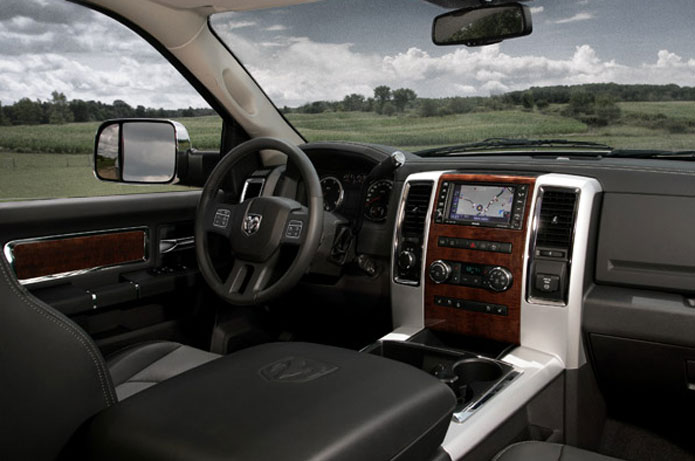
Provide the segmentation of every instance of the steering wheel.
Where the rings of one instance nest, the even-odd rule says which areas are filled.
[[[261,303],[277,297],[296,285],[307,270],[319,246],[323,225],[323,200],[319,178],[315,169],[306,154],[299,148],[281,139],[265,137],[259,137],[240,144],[225,155],[212,171],[203,188],[196,212],[195,225],[195,242],[197,259],[202,275],[215,293],[230,303],[240,305],[249,305]],[[235,165],[246,156],[266,149],[279,151],[287,155],[298,169],[306,189],[308,207],[293,199],[276,195],[253,198],[237,204],[227,203],[220,189]],[[231,273],[222,281],[212,263],[208,238],[209,232],[220,235],[229,241],[234,257]],[[274,280],[274,272],[279,260],[280,248],[284,245],[293,245],[299,247],[295,257],[288,269],[278,278]]]

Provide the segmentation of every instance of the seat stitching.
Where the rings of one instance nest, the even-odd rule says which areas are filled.
[[[94,354],[94,350],[89,341],[82,332],[60,318],[48,310],[38,302],[34,301],[33,297],[25,295],[15,286],[16,280],[10,277],[5,268],[4,262],[0,262],[0,270],[9,287],[19,300],[46,319],[52,322],[76,339],[88,354],[95,366],[103,395],[105,399],[106,407],[110,406],[116,402],[114,391],[111,386],[106,385],[108,379],[103,375],[104,371],[97,358]]]

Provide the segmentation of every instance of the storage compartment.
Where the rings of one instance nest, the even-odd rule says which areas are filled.
[[[420,369],[436,377],[451,388],[457,398],[457,412],[461,412],[467,409],[476,409],[496,392],[518,375],[512,366],[497,360],[481,357],[473,353],[456,350],[451,350],[414,343],[395,341],[379,341],[363,351],[402,362]]]
[[[695,376],[689,376],[689,364],[695,362],[695,349],[638,340],[594,334],[589,334],[600,387],[615,401],[629,405],[634,404],[635,399],[657,401],[663,406],[668,404],[678,407],[687,404],[694,410],[695,396]],[[642,405],[633,405],[638,409]]]
[[[603,209],[601,217],[596,265],[596,281],[605,283],[693,294],[695,290],[695,241],[692,237],[692,230],[695,226],[695,214],[684,210],[692,210],[695,205],[695,197],[609,193],[604,196]]]

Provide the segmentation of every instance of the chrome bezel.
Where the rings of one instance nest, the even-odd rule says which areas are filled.
[[[558,186],[548,186],[543,185],[539,186],[535,204],[533,220],[529,242],[528,254],[527,273],[530,274],[532,264],[535,259],[537,233],[544,193],[548,189],[564,189],[576,194],[576,198],[572,214],[573,218],[573,225],[571,233],[567,257],[567,279],[569,282],[572,265],[572,258],[574,242],[577,225],[577,216],[578,208],[581,196],[581,190],[578,188],[574,188]],[[533,282],[530,278],[527,280],[526,295],[526,300],[531,304],[542,304],[560,307],[566,307],[568,302],[562,301],[552,300],[540,297],[535,297],[530,295],[530,287]]]
[[[247,190],[250,184],[260,184],[261,188],[258,196],[262,196],[265,183],[265,178],[256,178],[252,177],[246,179],[243,186],[239,202],[240,203],[244,202],[246,199]]]
[[[402,226],[405,216],[405,206],[410,188],[412,183],[423,183],[427,182],[432,184],[432,189],[425,218],[423,233],[423,239],[420,245],[420,280],[424,277],[426,257],[427,240],[429,236],[429,229],[434,202],[433,198],[436,194],[436,190],[439,175],[436,180],[432,179],[419,179],[407,180],[403,187],[400,203],[399,203],[395,233],[396,237],[393,242],[392,255],[392,265],[393,281],[396,283],[416,287],[420,286],[420,281],[415,281],[398,277],[397,259],[396,257],[402,236]]]
[[[367,189],[366,197],[369,197],[369,192],[372,188],[381,183],[385,183],[389,185],[390,189],[389,196],[390,199],[390,195],[393,191],[393,181],[388,179],[379,179],[370,183]],[[363,208],[363,214],[364,218],[371,222],[381,223],[386,221],[388,216],[388,198],[387,201],[387,214],[382,218],[378,219],[372,218],[366,213],[367,211],[366,202],[362,204]]]
[[[339,189],[339,196],[336,202],[335,207],[331,210],[325,210],[330,212],[338,210],[341,206],[344,200],[344,188],[342,183],[337,177],[333,176],[326,176],[320,179],[320,185],[326,180],[330,179],[335,181],[338,185]],[[326,202],[324,196],[324,207]]]

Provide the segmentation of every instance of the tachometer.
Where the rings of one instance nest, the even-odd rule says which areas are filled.
[[[332,176],[323,177],[320,182],[324,200],[324,210],[331,212],[339,208],[343,202],[344,196],[344,190],[340,181],[336,178]]]
[[[389,199],[393,185],[390,180],[378,180],[370,185],[368,189],[364,207],[364,216],[369,220],[377,222],[380,222],[385,220],[387,216]]]

